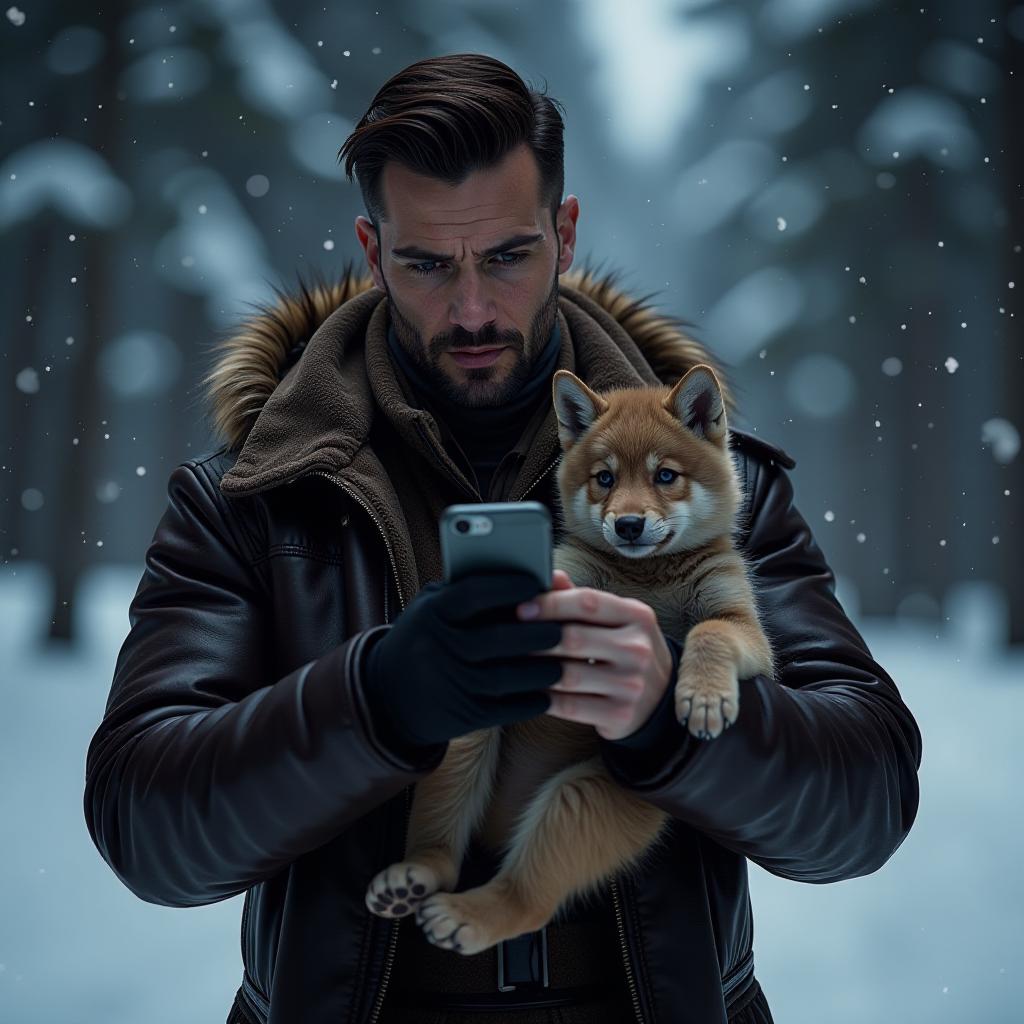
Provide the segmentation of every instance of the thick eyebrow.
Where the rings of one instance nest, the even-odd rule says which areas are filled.
[[[484,258],[499,254],[513,248],[533,244],[544,239],[544,233],[521,234],[501,242],[483,251],[479,255]],[[394,248],[390,251],[392,256],[406,258],[426,260],[446,261],[454,259],[453,254],[442,254],[431,252],[419,246],[407,246],[399,248]]]

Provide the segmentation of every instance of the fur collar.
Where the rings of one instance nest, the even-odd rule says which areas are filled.
[[[262,409],[324,321],[348,301],[373,289],[383,299],[368,272],[358,277],[349,262],[338,279],[329,283],[317,274],[311,286],[300,279],[295,290],[288,292],[275,288],[276,301],[256,306],[257,311],[215,345],[214,365],[202,382],[214,431],[230,449],[241,449]],[[594,312],[622,330],[631,338],[659,380],[671,385],[696,363],[707,363],[716,370],[730,419],[735,411],[733,392],[717,358],[686,332],[689,323],[654,311],[648,296],[634,297],[616,284],[617,271],[599,275],[587,266],[560,275],[560,291],[580,301],[581,297]]]

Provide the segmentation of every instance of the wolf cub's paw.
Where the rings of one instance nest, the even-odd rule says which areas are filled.
[[[439,889],[440,881],[434,870],[424,865],[413,862],[399,862],[390,866],[377,874],[369,884],[365,899],[367,907],[378,916],[389,918],[403,917],[415,911],[422,900]]]
[[[717,737],[737,720],[738,715],[739,697],[738,679],[733,666],[722,666],[710,671],[706,664],[699,672],[684,663],[680,669],[675,690],[675,709],[677,719],[698,739],[710,740]]]

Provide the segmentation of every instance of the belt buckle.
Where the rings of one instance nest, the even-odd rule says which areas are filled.
[[[498,991],[505,992],[520,990],[545,989],[549,987],[549,969],[547,925],[537,931],[529,932],[498,943]]]

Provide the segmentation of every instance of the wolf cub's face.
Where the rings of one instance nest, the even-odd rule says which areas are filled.
[[[618,389],[598,395],[568,370],[559,370],[553,377],[553,396],[563,454],[557,477],[567,531],[599,549],[609,549],[622,557],[637,558],[691,549],[732,530],[741,494],[728,446],[725,408],[718,380],[711,368],[703,364],[694,367],[674,386]]]

